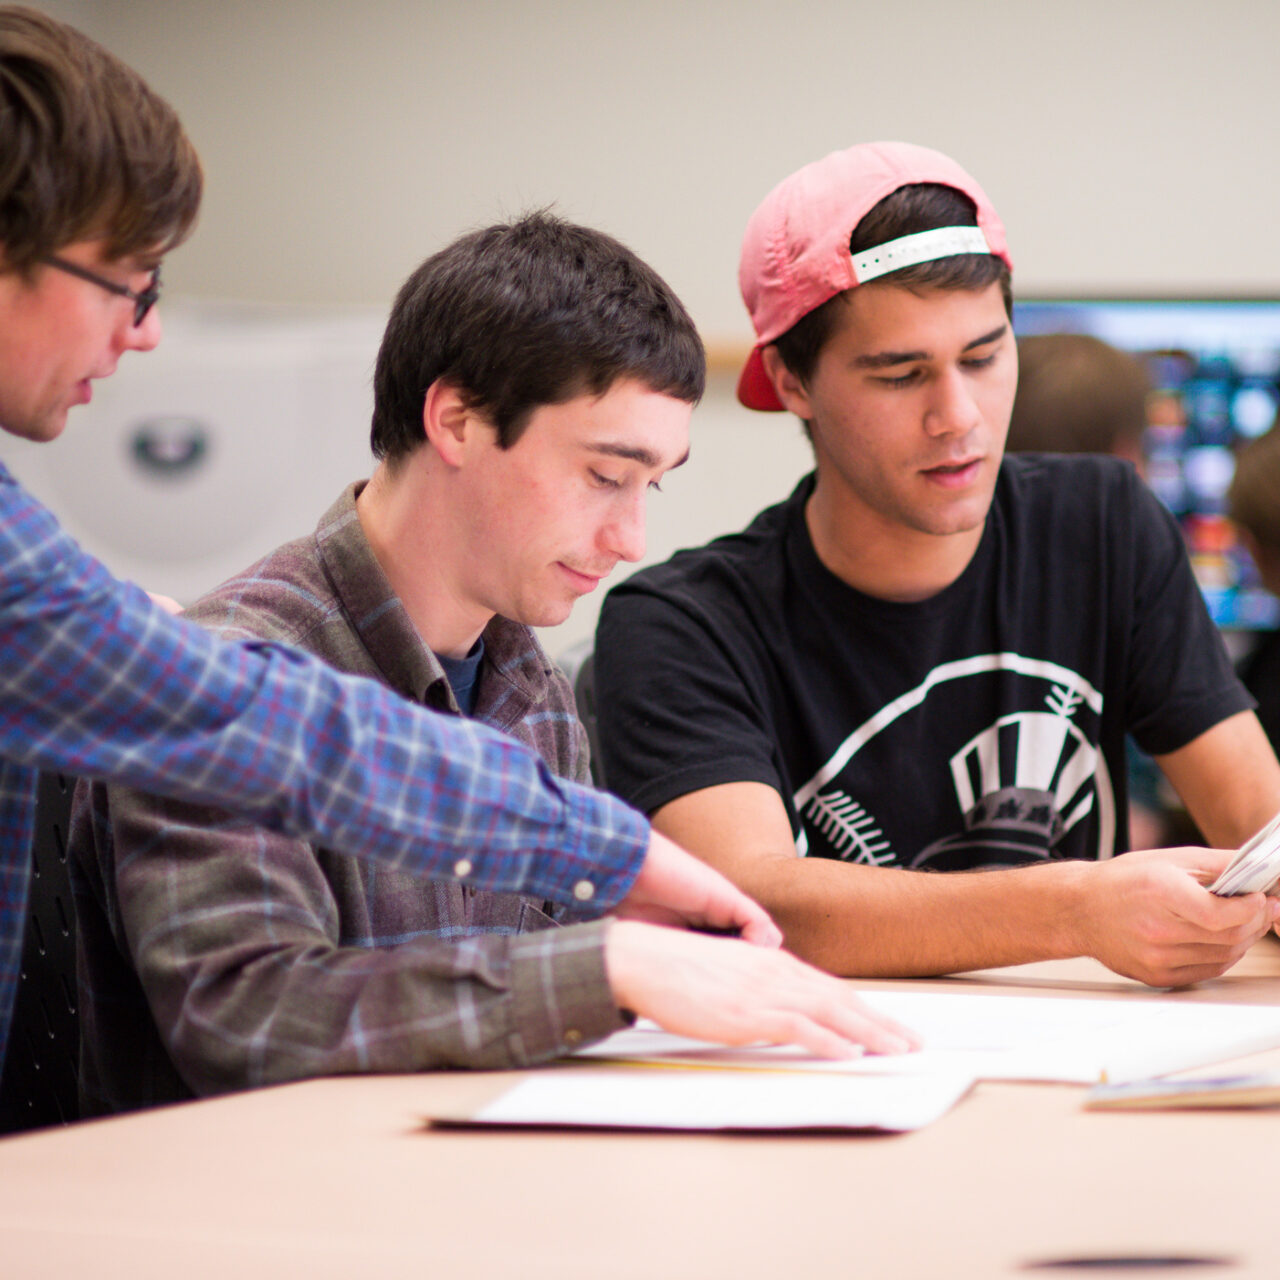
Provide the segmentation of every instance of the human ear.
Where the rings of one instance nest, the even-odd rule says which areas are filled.
[[[460,466],[465,452],[468,430],[474,415],[457,387],[442,379],[437,379],[428,388],[424,397],[422,420],[426,439],[445,463],[452,467]]]
[[[787,410],[806,421],[813,417],[808,392],[800,378],[788,368],[774,345],[768,345],[761,352],[761,362],[779,400]]]

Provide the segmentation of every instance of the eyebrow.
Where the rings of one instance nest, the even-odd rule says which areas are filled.
[[[658,469],[662,467],[662,459],[653,451],[644,447],[608,442],[602,442],[587,445],[588,451],[635,462],[650,469]],[[690,455],[687,449],[684,454],[666,469],[672,470],[685,464]]]
[[[880,369],[900,364],[926,360],[930,358],[930,352],[920,351],[889,351],[855,357],[852,363],[853,367],[861,369]],[[963,349],[963,353],[996,341],[1007,333],[1008,327],[1007,322],[997,328],[971,341]]]
[[[163,254],[159,257],[152,254],[131,254],[102,264],[102,269],[108,271],[116,271],[126,275],[140,274],[155,275],[160,272],[163,264]]]

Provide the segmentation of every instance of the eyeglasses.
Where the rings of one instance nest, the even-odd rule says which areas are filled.
[[[133,326],[140,326],[160,297],[160,268],[156,268],[147,287],[141,291],[136,291],[124,285],[117,283],[79,265],[54,255],[44,255],[39,259],[44,263],[73,276],[91,283],[115,295],[131,299],[134,304]]]

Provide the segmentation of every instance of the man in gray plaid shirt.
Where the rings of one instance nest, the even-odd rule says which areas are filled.
[[[278,641],[308,649],[345,671],[376,677],[412,701],[493,725],[532,746],[561,777],[588,780],[587,746],[567,681],[543,653],[530,627],[557,623],[621,561],[642,556],[646,491],[687,456],[689,418],[705,378],[701,342],[682,307],[659,277],[612,238],[540,213],[468,235],[426,261],[401,289],[377,361],[372,439],[377,470],[341,494],[311,535],[287,544],[197,602],[189,615],[227,638]],[[706,940],[629,921],[553,925],[551,904],[447,882],[433,884],[251,826],[222,811],[122,789],[83,784],[72,840],[77,883],[83,1023],[82,1101],[89,1114],[323,1074],[449,1067],[526,1067],[624,1026],[617,995],[630,968],[657,982],[656,948],[695,972]],[[890,1029],[868,1023],[867,1043],[903,1048]]]

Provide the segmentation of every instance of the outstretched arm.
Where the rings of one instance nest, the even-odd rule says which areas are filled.
[[[228,808],[262,825],[428,876],[607,909],[626,896],[640,870],[650,837],[642,817],[605,794],[558,780],[530,750],[495,731],[413,707],[372,681],[341,676],[310,656],[267,644],[227,644],[152,604],[143,591],[118,582],[62,532],[52,517],[0,468],[0,757],[19,765],[59,769]]]

